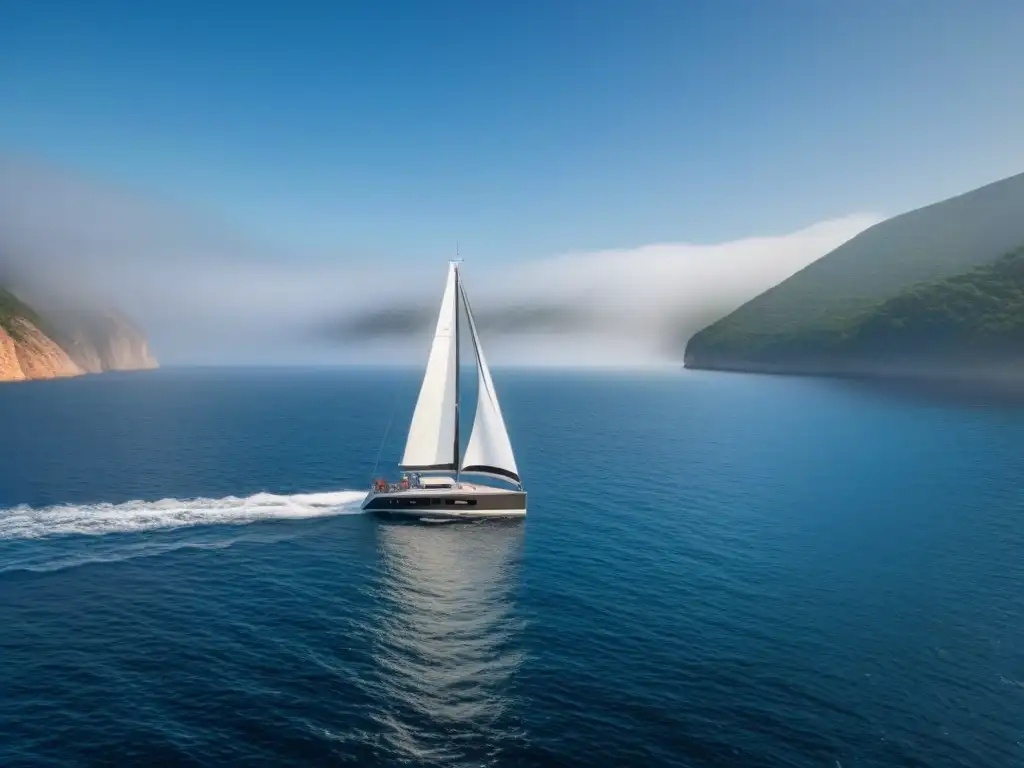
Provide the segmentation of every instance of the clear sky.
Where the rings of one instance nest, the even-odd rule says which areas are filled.
[[[0,3],[0,152],[38,158],[200,209],[250,236],[309,252],[338,251],[394,257],[450,251],[459,237],[465,249],[494,260],[678,241],[705,243],[786,232],[854,212],[893,214],[1024,170],[1024,2],[1017,0],[604,0],[279,2],[50,0]]]

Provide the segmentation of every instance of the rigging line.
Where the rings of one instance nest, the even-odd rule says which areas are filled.
[[[380,444],[372,473],[370,478],[371,484],[376,476],[385,443],[392,426],[400,395],[402,391],[401,377],[399,377],[399,384],[396,388],[395,394],[386,428]]]

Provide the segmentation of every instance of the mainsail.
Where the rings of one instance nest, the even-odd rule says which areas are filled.
[[[459,287],[466,317],[468,322],[477,363],[478,377],[478,392],[476,412],[467,448],[461,466],[462,472],[490,475],[506,481],[521,483],[511,444],[491,376],[480,342],[475,322],[464,287],[460,283]]]
[[[456,263],[451,263],[449,267],[446,285],[423,380],[409,430],[405,449],[400,468],[407,471],[456,470],[458,458],[458,430],[457,419],[458,397],[458,273]]]

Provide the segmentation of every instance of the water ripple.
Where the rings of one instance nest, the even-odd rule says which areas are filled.
[[[705,765],[1001,768],[1021,764],[1024,702],[1024,505],[1024,411],[903,405],[826,382],[758,377],[502,376],[503,402],[530,489],[530,516],[518,524],[392,525],[358,513],[355,491],[310,493],[311,489],[360,488],[368,477],[395,389],[382,373],[219,373],[167,372],[123,382],[114,377],[0,391],[5,429],[26,438],[0,448],[0,765],[307,765],[498,766]],[[397,461],[400,433],[383,451]]]

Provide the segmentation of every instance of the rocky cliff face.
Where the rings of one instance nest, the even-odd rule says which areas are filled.
[[[65,351],[54,341],[28,320],[23,318],[13,318],[8,324],[8,336],[13,342],[17,359],[23,379],[34,379],[55,378],[79,375],[84,371],[73,362]]]
[[[64,312],[52,316],[56,338],[78,366],[89,374],[110,371],[139,370],[158,368],[157,360],[150,353],[146,336],[127,318],[113,310]]]
[[[0,381],[17,381],[25,378],[24,373],[18,359],[18,348],[14,340],[4,328],[0,325]]]
[[[11,318],[4,326],[0,326],[0,381],[15,381],[29,379],[54,378],[78,375],[84,371],[72,361],[65,351],[31,322],[23,318]]]
[[[15,381],[54,378],[109,371],[135,370],[156,368],[158,364],[149,351],[145,335],[128,319],[113,311],[81,311],[41,314],[12,294],[0,288],[0,381]]]

